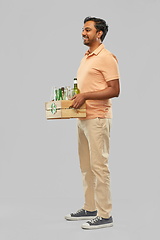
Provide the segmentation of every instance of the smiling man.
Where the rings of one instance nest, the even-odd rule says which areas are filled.
[[[110,173],[108,161],[109,153],[109,147],[110,133],[112,118],[112,107],[111,98],[118,97],[120,92],[118,63],[116,57],[104,47],[103,43],[102,43],[108,31],[108,26],[103,19],[92,17],[87,17],[84,21],[84,25],[82,35],[84,45],[88,46],[89,48],[82,60],[79,68],[77,74],[78,87],[81,93],[76,95],[71,99],[75,99],[72,106],[77,109],[86,101],[86,118],[79,119],[77,120],[78,134],[78,147],[80,166],[82,174],[85,202],[83,207],[75,213],[72,213],[64,217],[68,220],[90,220],[81,225],[83,229],[91,229],[108,227],[113,226],[113,219],[111,215],[112,207],[110,185]]]

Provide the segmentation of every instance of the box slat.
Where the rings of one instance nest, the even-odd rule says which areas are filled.
[[[77,109],[79,110],[73,109],[62,109],[62,118],[67,118],[65,117],[70,118],[75,118],[82,117],[86,117],[86,111],[83,109]]]
[[[56,110],[58,111],[54,114],[53,115],[51,111],[46,111],[46,118],[49,119],[61,119],[62,117],[61,110]]]

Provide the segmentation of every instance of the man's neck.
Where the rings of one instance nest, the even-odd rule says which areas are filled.
[[[93,50],[95,50],[103,43],[100,43],[96,44],[92,46],[90,46],[89,51],[91,53],[95,51]]]

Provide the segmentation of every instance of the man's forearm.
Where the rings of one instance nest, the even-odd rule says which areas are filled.
[[[84,93],[84,96],[85,100],[99,100],[108,99],[116,97],[118,97],[119,93],[120,92],[115,89],[111,87],[107,87],[106,89],[99,91],[92,92],[88,92]]]

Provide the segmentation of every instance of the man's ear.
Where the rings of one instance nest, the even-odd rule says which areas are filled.
[[[102,34],[103,36],[103,31],[98,31],[97,34],[98,38],[101,38]]]

